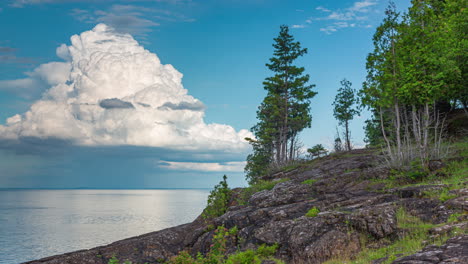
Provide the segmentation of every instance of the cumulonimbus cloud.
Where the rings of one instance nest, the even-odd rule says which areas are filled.
[[[130,35],[118,33],[102,23],[93,29],[71,37],[71,46],[61,45],[57,50],[57,54],[68,62],[63,62],[64,67],[58,72],[55,67],[39,67],[41,78],[54,85],[44,92],[41,99],[33,103],[29,111],[9,117],[5,125],[0,125],[0,139],[19,140],[24,137],[53,138],[68,140],[78,145],[98,146],[103,145],[123,145],[148,146],[184,150],[217,150],[238,152],[248,150],[248,145],[243,139],[252,134],[245,129],[237,132],[232,126],[220,124],[205,124],[204,119],[204,104],[190,95],[182,84],[182,74],[169,64],[162,65],[157,55],[146,50]]]

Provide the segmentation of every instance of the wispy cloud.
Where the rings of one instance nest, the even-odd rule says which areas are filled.
[[[33,63],[35,62],[33,58],[25,57],[17,57],[16,55],[17,49],[15,48],[10,47],[6,46],[0,46],[0,63],[9,64],[22,64]]]
[[[216,172],[242,172],[246,164],[246,161],[238,162],[212,163],[190,162],[179,162],[163,161],[158,163],[158,167],[167,169],[171,170],[188,171],[195,171]]]
[[[124,5],[116,4],[105,10],[94,10],[72,9],[71,14],[74,18],[85,23],[104,23],[111,26],[118,32],[127,33],[143,38],[155,27],[159,26],[161,21],[176,22],[193,22],[193,19],[179,13],[167,10],[146,7],[134,5]]]
[[[10,0],[10,4],[9,5],[16,8],[21,8],[25,7],[29,5],[48,4],[53,4],[76,3],[82,2],[99,3],[109,3],[113,1],[111,0]],[[123,0],[120,2],[155,2],[160,3],[177,4],[181,4],[190,3],[193,1],[191,0]]]
[[[330,12],[332,11],[324,7],[320,6],[315,8],[317,9],[315,10],[318,10],[324,12]]]
[[[292,25],[292,28],[304,28],[307,26],[303,24],[295,24],[297,25]]]
[[[355,2],[349,7],[340,9],[332,10],[322,6],[319,6],[314,9],[318,10],[323,16],[314,16],[306,20],[306,24],[310,24],[314,21],[322,21],[321,23],[327,24],[320,28],[320,32],[321,31],[327,34],[331,34],[341,29],[358,27],[367,28],[369,25],[369,23],[363,23],[369,20],[368,13],[370,13],[373,9],[377,3],[377,0],[364,0]]]

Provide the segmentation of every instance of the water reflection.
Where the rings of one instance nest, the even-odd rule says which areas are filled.
[[[0,264],[7,264],[16,263],[56,254],[103,245],[122,239],[193,221],[201,212],[205,206],[209,190],[2,190],[0,194]]]

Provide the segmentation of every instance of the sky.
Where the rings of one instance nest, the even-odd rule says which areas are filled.
[[[243,169],[250,147],[243,139],[251,134],[250,129],[256,122],[256,110],[266,93],[262,86],[263,79],[272,75],[265,65],[273,53],[272,42],[278,34],[280,25],[289,25],[291,33],[309,53],[297,60],[297,65],[304,67],[317,94],[311,101],[312,127],[301,132],[301,140],[305,148],[318,144],[331,148],[338,124],[333,117],[332,103],[343,77],[351,81],[354,89],[360,89],[366,75],[365,66],[366,55],[372,51],[372,36],[383,18],[387,0],[343,0],[337,1],[311,0],[76,0],[3,0],[0,5],[0,188],[211,188],[227,173],[231,186],[246,186]],[[364,110],[351,124],[352,141],[355,147],[364,147],[362,126],[370,114]],[[408,8],[410,0],[396,0],[397,7],[401,12]]]

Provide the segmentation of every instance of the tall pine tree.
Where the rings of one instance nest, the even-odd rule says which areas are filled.
[[[310,101],[317,93],[311,89],[315,86],[308,84],[310,78],[308,74],[304,74],[304,68],[293,65],[296,59],[306,54],[308,49],[301,48],[300,42],[294,42],[294,38],[289,32],[289,28],[284,25],[280,27],[280,32],[278,37],[274,39],[274,55],[266,65],[275,74],[271,77],[266,78],[263,84],[267,94],[257,112],[258,123],[252,129],[256,139],[247,139],[252,144],[254,153],[247,156],[247,164],[245,169],[247,173],[247,177],[250,182],[255,182],[261,175],[266,173],[267,169],[273,165],[278,166],[283,165],[295,158],[298,135],[303,129],[311,126]]]

